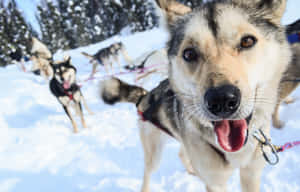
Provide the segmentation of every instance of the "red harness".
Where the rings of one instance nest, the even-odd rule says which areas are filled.
[[[64,90],[64,93],[68,96],[70,100],[73,100],[74,99],[73,94],[69,92],[66,90]]]
[[[139,110],[138,111],[138,115],[140,116],[141,120],[145,122],[148,121],[152,123],[154,125],[159,129],[170,136],[174,138],[174,136],[169,130],[164,127],[159,123],[156,123],[152,121],[145,118],[144,114],[145,113]]]

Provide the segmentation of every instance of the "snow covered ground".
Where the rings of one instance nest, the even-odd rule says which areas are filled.
[[[112,107],[104,104],[98,97],[98,80],[88,82],[83,85],[82,91],[90,107],[96,115],[89,115],[85,113],[88,129],[82,129],[79,118],[75,119],[79,126],[79,134],[73,134],[71,124],[57,100],[50,93],[47,83],[41,77],[19,71],[15,65],[0,69],[0,156],[0,192],[75,192],[79,191],[90,192],[136,192],[140,190],[143,173],[143,154],[138,134],[136,108],[130,104],[119,104]],[[170,138],[170,142],[166,147],[160,169],[153,175],[152,186],[154,192],[198,192],[205,191],[202,182],[196,178],[187,174],[178,158],[178,144]],[[300,192],[300,148],[294,148],[280,155],[280,163],[275,167],[267,166],[263,175],[261,189],[265,192]],[[121,39],[125,44],[132,58],[136,58],[148,51],[162,47],[167,37],[161,30],[154,30],[149,32],[141,33]],[[289,141],[300,139],[300,101],[288,106],[282,106],[281,110],[282,118],[287,122],[284,130],[278,130],[272,129],[272,135],[274,143],[279,144]],[[78,80],[85,80],[90,73],[91,67],[88,62],[79,52],[84,51],[91,53],[114,42],[117,38],[113,38],[104,42],[75,50],[56,54],[55,59],[61,59],[64,54],[71,55],[73,64],[78,68]],[[229,191],[240,191],[238,172],[229,180]],[[156,85],[160,77],[156,76],[146,87],[150,88]],[[132,75],[125,75],[121,77],[129,81],[133,81]],[[293,95],[300,96],[299,88]]]

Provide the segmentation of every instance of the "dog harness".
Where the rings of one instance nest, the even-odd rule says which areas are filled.
[[[300,33],[293,33],[295,34],[291,34],[287,36],[287,39],[290,44],[299,43],[300,43]]]
[[[76,83],[73,83],[70,87],[69,89],[64,89],[64,93],[68,96],[70,100],[73,100],[74,99],[73,94],[80,89],[80,85],[79,87]]]
[[[158,97],[156,99],[154,94],[153,94],[149,96],[149,101],[148,106],[145,111],[138,110],[138,115],[139,115],[141,120],[145,122],[148,121],[152,123],[154,125],[159,129],[168,135],[174,138],[174,135],[168,130],[169,129],[162,124],[158,116],[158,112],[160,107],[165,100],[166,99],[173,97],[174,97],[174,94],[172,90],[168,89],[161,93],[159,94],[162,94]],[[138,107],[146,95],[140,97],[136,104],[137,110],[138,108]],[[168,83],[168,81],[166,81],[161,84],[163,85],[167,85]]]
[[[166,128],[158,121],[151,118],[149,120],[147,117],[148,115],[144,112],[138,110],[138,113],[142,121],[146,122],[147,121],[151,122],[153,124],[159,129],[168,135],[174,138],[174,135]]]
[[[68,96],[70,100],[74,100],[72,99],[74,98],[72,92],[70,92],[66,90],[64,90],[64,93]]]

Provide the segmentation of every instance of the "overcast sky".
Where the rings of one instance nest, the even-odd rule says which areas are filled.
[[[38,25],[35,18],[36,6],[37,2],[39,2],[39,0],[16,0],[19,6],[23,11],[26,16],[27,20],[33,25],[35,29],[38,29]],[[292,23],[294,21],[298,19],[300,19],[300,0],[288,0],[287,11],[283,19],[283,23],[286,24]]]

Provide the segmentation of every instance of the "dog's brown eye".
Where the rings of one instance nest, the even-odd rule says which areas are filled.
[[[249,35],[244,37],[241,39],[241,42],[240,47],[243,49],[247,49],[252,47],[256,44],[257,40],[254,36]]]
[[[193,62],[198,60],[198,55],[197,51],[193,48],[188,48],[184,50],[183,55],[183,59],[187,62]]]

